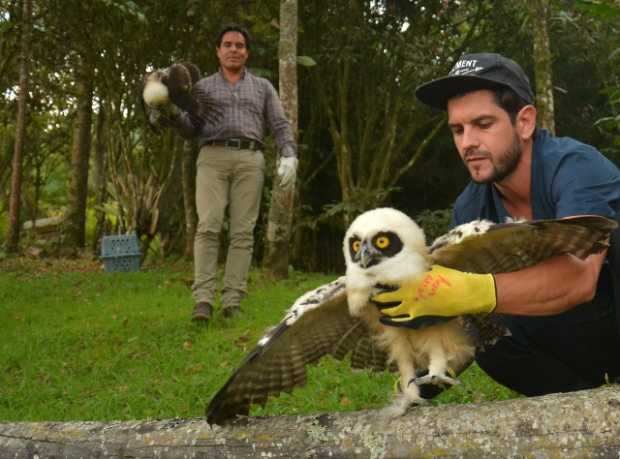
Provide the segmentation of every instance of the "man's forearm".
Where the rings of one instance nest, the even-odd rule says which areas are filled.
[[[171,117],[171,124],[181,136],[187,139],[190,139],[197,136],[199,133],[198,129],[196,128],[190,120],[187,112],[179,111]]]
[[[570,255],[564,255],[551,258],[532,267],[511,273],[501,273],[495,275],[497,299],[496,313],[507,314],[536,316],[551,315],[563,312],[577,305],[591,300],[595,294],[598,277],[606,252],[592,255],[583,260]]]

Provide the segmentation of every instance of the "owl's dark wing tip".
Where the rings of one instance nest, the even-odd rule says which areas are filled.
[[[249,405],[231,406],[232,405],[225,406],[221,406],[221,404],[215,403],[212,407],[210,406],[206,413],[206,419],[209,424],[223,425],[233,421],[238,416],[247,416],[249,413]]]
[[[256,346],[247,356],[212,399],[206,409],[207,422],[219,424],[229,421],[239,415],[248,415],[251,405],[264,405],[270,396],[285,392],[304,385],[306,381],[306,366],[316,362],[325,355],[330,354],[336,358],[340,358],[359,347],[359,342],[368,337],[368,330],[359,319],[351,316],[348,311],[344,279],[340,279],[317,288],[301,296],[288,311],[284,319],[261,338]]]
[[[285,319],[280,324],[268,331],[248,354],[234,372],[211,400],[206,408],[206,418],[209,423],[221,424],[239,415],[248,416],[251,404],[265,404],[269,393],[278,393],[287,387],[278,387],[276,382],[267,379],[267,381],[260,380],[258,384],[254,384],[251,379],[254,373],[263,369],[260,365],[260,359],[270,348],[273,344],[277,344],[278,338],[290,328]],[[259,364],[258,368],[253,364]]]

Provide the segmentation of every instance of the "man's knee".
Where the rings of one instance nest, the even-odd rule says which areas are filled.
[[[254,237],[252,231],[232,231],[229,236],[229,247],[233,248],[244,249],[252,249],[254,244]]]
[[[510,338],[503,338],[492,348],[484,352],[480,352],[476,357],[477,364],[493,379],[503,385],[526,396],[535,396],[558,392],[566,392],[596,387],[592,382],[587,381],[572,368],[553,356],[549,354],[524,345]]]
[[[214,240],[218,240],[221,232],[223,224],[220,220],[211,218],[211,219],[204,218],[199,221],[196,227],[196,237],[201,239]]]

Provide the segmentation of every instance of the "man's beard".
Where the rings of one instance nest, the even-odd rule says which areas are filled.
[[[493,168],[493,172],[488,178],[480,180],[474,179],[472,174],[472,182],[479,184],[488,184],[502,181],[515,171],[520,161],[522,154],[522,150],[520,145],[518,136],[514,135],[512,144],[501,154],[494,160],[489,152],[481,150],[469,152],[465,155],[464,159],[465,161],[470,154],[478,155],[482,154],[490,159]]]

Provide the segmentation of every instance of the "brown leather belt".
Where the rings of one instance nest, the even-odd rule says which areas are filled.
[[[211,140],[207,141],[204,145],[217,146],[222,146],[235,149],[241,149],[260,150],[264,149],[261,143],[257,141],[248,139],[234,138],[228,139],[219,139]]]

